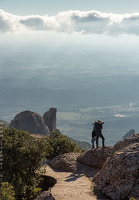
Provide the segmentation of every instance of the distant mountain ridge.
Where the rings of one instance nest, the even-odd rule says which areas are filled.
[[[72,138],[68,138],[75,143],[81,148],[85,150],[91,149],[91,147],[92,147],[90,143],[85,141],[75,140]]]

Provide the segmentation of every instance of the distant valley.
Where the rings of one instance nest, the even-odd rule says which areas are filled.
[[[134,60],[135,55],[132,55],[132,59],[130,59],[131,55],[125,50],[120,52],[116,49],[114,54],[110,49],[98,49],[96,50],[90,47],[78,48],[80,47],[73,48],[70,46],[63,46],[55,49],[45,46],[35,49],[33,45],[28,48],[25,46],[18,48],[14,47],[10,49],[2,47],[0,49],[2,55],[0,65],[0,91],[1,95],[0,102],[0,118],[7,121],[12,120],[17,113],[26,110],[30,110],[42,114],[51,107],[56,107],[58,111],[57,116],[57,126],[63,134],[78,140],[84,140],[91,143],[92,122],[98,119],[105,121],[103,132],[106,138],[106,145],[112,145],[122,138],[124,134],[133,128],[137,132],[139,132],[138,122],[139,120],[139,92],[135,86],[139,84],[139,68],[138,70],[139,59],[136,58],[136,63]]]

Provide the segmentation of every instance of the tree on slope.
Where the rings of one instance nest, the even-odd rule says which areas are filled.
[[[76,143],[71,141],[66,135],[61,134],[59,130],[54,131],[56,132],[51,133],[50,137],[46,139],[51,147],[51,150],[48,155],[48,158],[52,158],[58,155],[71,152],[81,152],[84,150],[80,148]]]
[[[15,192],[19,199],[24,199],[25,196],[28,200],[32,196],[32,192],[38,184],[39,180],[39,175],[35,172],[42,166],[42,162],[43,162],[47,155],[49,145],[46,140],[40,139],[34,139],[28,132],[16,130],[17,129],[6,129],[4,133],[3,142],[3,154],[4,158],[3,163],[3,173],[4,181],[12,184],[14,187]]]

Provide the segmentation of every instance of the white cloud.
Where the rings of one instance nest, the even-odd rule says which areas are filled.
[[[121,114],[115,114],[115,117],[119,117],[122,118],[126,116],[122,114]]]
[[[61,12],[54,16],[47,16],[49,15],[42,16],[38,15],[24,16],[16,16],[3,11],[4,10],[0,10],[0,32],[16,32],[21,33],[27,31],[27,32],[36,31],[41,31],[45,32],[50,31],[68,33],[76,33],[74,32],[85,34],[106,34],[110,35],[123,34],[130,34],[139,35],[139,13],[129,14],[123,14],[103,13],[96,11],[89,11],[83,12],[76,10],[78,11],[69,11]]]
[[[26,30],[26,28],[22,26],[22,24],[20,22],[20,17],[13,15],[3,11],[4,10],[0,10],[0,32],[15,32],[13,33],[17,32],[15,33],[20,32],[22,32]]]

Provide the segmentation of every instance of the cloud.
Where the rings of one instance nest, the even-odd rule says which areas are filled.
[[[0,28],[1,32],[6,32],[10,31],[12,27],[11,28],[10,21],[12,17],[13,16],[9,14],[4,12],[5,11],[0,10]]]
[[[122,118],[126,116],[122,114],[121,114],[115,114],[115,118],[116,117]]]
[[[0,10],[0,32],[14,32],[21,33],[27,31],[27,32],[36,31],[48,32],[49,31],[68,33],[72,33],[93,34],[105,34],[109,35],[126,34],[130,34],[139,35],[139,13],[127,14],[122,14],[104,13],[97,11],[88,11],[84,12],[80,11],[69,11],[61,12],[54,16],[49,16],[47,15],[43,16],[37,15],[23,16],[19,16],[13,15],[2,10]]]
[[[4,10],[0,10],[0,32],[15,32],[13,33],[18,32],[22,32],[26,30],[26,28],[22,26],[20,22],[19,23],[20,17],[13,15],[3,11]]]

